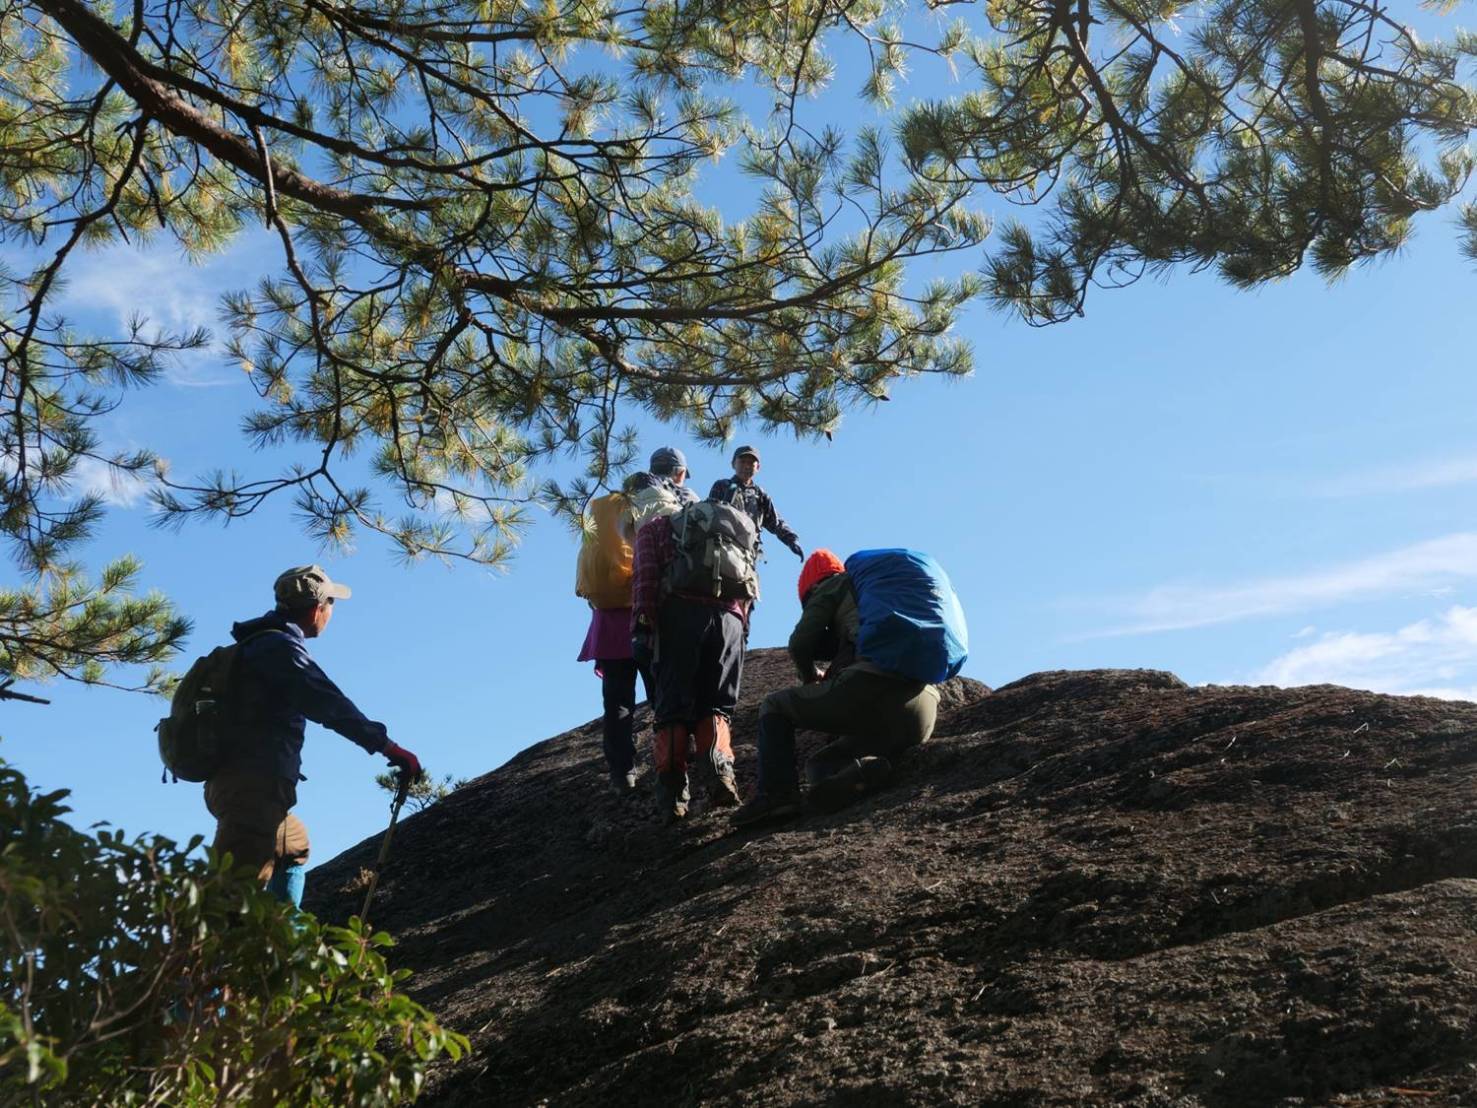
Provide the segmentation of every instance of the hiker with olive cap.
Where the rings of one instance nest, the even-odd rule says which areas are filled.
[[[767,530],[803,561],[805,556],[796,534],[778,514],[771,497],[753,480],[760,467],[760,455],[753,446],[738,447],[732,456],[734,476],[716,481],[710,490],[709,499],[732,505],[745,513],[753,521],[756,531]]]
[[[384,724],[366,718],[309,656],[305,640],[320,636],[331,621],[335,601],[350,598],[350,588],[332,581],[320,565],[289,568],[274,581],[275,608],[258,618],[234,624],[231,634],[239,645],[225,758],[205,783],[205,804],[218,823],[213,845],[217,852],[229,852],[238,867],[251,867],[278,897],[300,905],[309,846],[305,825],[290,812],[296,803],[306,719],[310,719],[344,736],[371,754],[383,754],[391,765],[413,779],[423,772],[416,756],[389,740]]]

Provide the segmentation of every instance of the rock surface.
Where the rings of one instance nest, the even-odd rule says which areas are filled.
[[[410,991],[473,1041],[473,1057],[435,1072],[427,1104],[1070,1105],[1477,1104],[1477,705],[1376,695],[1339,688],[1191,688],[1163,671],[1041,672],[993,692],[973,681],[951,682],[935,739],[902,764],[896,785],[841,813],[735,834],[722,813],[664,830],[650,818],[650,785],[623,799],[605,781],[597,721],[535,746],[400,826],[374,916],[400,940],[392,960],[415,971]],[[780,651],[751,652],[735,731],[741,786],[753,781],[757,701],[791,679]],[[348,916],[378,840],[369,840],[312,872],[308,905],[327,919]]]

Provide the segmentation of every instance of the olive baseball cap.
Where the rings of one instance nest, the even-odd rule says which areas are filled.
[[[274,592],[277,603],[288,608],[300,607],[333,599],[347,599],[352,595],[349,586],[332,581],[321,566],[315,564],[291,568],[279,575],[274,584]]]

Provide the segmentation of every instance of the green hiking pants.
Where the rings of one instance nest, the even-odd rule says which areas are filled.
[[[939,696],[936,686],[849,667],[833,678],[813,685],[791,687],[771,694],[761,703],[759,737],[759,795],[775,798],[797,794],[799,785],[795,756],[795,731],[804,728],[842,736],[809,759],[806,768],[812,786],[858,758],[873,755],[890,758],[929,739],[935,725]]]

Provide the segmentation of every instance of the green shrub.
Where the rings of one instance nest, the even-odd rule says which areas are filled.
[[[439,780],[432,779],[429,775],[423,775],[415,780],[408,789],[407,800],[413,812],[419,812],[424,810],[466,784],[467,778],[455,778],[448,773]],[[398,778],[396,772],[386,772],[375,776],[375,782],[380,788],[394,796],[398,788]]]
[[[444,1054],[456,1060],[468,1047],[465,1037],[441,1028],[427,1010],[396,990],[409,972],[388,970],[382,952],[392,941],[352,918],[347,927],[327,926],[278,902],[248,878],[227,873],[213,855],[152,835],[127,841],[121,832],[82,833],[63,821],[65,791],[38,795],[14,768],[0,759],[0,1104],[133,1105],[388,1105],[412,1100],[421,1090],[427,1063]]]

